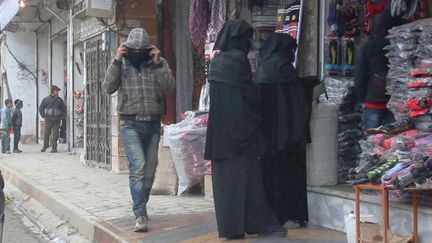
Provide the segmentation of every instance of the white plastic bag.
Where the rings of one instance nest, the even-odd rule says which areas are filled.
[[[207,82],[202,86],[201,93],[199,101],[199,110],[202,111],[208,111],[210,107],[210,86],[208,82]]]
[[[206,127],[208,116],[204,115],[196,118],[188,118],[181,122],[168,127],[168,138],[172,157],[177,173],[179,181],[178,190],[178,195],[182,195],[186,190],[199,183],[203,182],[207,167],[206,168],[207,161],[204,160],[204,153],[207,127]]]
[[[350,214],[346,215],[344,219],[345,223],[345,232],[347,236],[347,239],[348,243],[356,243],[356,217],[353,211]],[[360,217],[361,222],[378,223],[378,221],[374,215],[368,214],[361,214]]]

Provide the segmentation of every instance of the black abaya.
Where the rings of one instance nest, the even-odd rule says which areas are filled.
[[[263,179],[270,208],[274,211],[281,224],[289,220],[304,222],[308,222],[308,212],[306,178],[306,145],[310,140],[309,124],[312,100],[312,88],[319,80],[315,78],[300,78],[292,63],[293,55],[296,47],[295,40],[285,34],[272,34],[264,43],[260,51],[263,55],[257,74],[257,82],[259,93],[260,112],[262,119],[261,125],[266,151],[261,158],[261,163],[263,171]]]
[[[280,226],[276,218],[270,210],[266,200],[266,195],[264,191],[261,170],[258,159],[259,144],[257,110],[252,108],[245,99],[246,92],[240,87],[218,82],[211,82],[210,89],[210,95],[211,105],[207,135],[206,152],[207,158],[212,160],[212,174],[214,199],[219,235],[226,238],[244,234],[248,232],[261,233],[265,234],[275,230]],[[253,96],[251,98],[258,98]]]
[[[253,152],[236,159],[213,161],[212,166],[212,172],[214,199],[219,235],[221,237],[229,237],[246,234],[244,232],[264,234],[271,232],[277,229],[279,225],[276,219],[271,212],[265,200],[266,196],[264,191],[260,166],[257,153]]]
[[[294,146],[278,152],[274,155],[266,155],[261,158],[261,164],[263,171],[263,175],[264,185],[270,207],[274,212],[280,223],[284,223],[289,220],[296,221],[303,223],[308,222],[308,215],[306,165],[306,150],[304,146]]]
[[[219,236],[227,238],[243,236],[247,233],[270,233],[279,229],[280,225],[268,206],[262,180],[261,170],[258,159],[260,143],[259,128],[260,122],[257,91],[252,82],[250,64],[246,55],[246,48],[240,43],[247,43],[252,36],[251,27],[244,21],[228,21],[219,34],[217,44],[221,51],[211,63],[208,77],[210,84],[210,102],[209,119],[207,131],[205,158],[212,161],[212,169],[214,200]]]

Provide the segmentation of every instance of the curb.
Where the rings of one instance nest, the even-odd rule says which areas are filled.
[[[97,242],[111,243],[138,242],[137,240],[121,230],[83,209],[68,201],[62,197],[48,190],[35,181],[26,177],[26,176],[10,167],[0,163],[0,169],[5,180],[6,181],[33,198],[47,208],[53,213],[71,224],[84,236],[90,240]]]

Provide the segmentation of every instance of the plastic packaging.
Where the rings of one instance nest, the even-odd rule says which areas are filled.
[[[338,182],[338,177],[337,173],[338,169],[337,161],[338,157],[338,147],[336,138],[338,130],[337,123],[337,107],[335,106],[323,105],[321,104],[313,107],[310,128],[311,126],[312,143],[307,146],[307,181],[309,186],[315,186],[336,185]]]
[[[206,173],[208,161],[204,160],[204,155],[206,135],[207,128],[205,122],[208,118],[208,115],[203,115],[196,118],[187,117],[184,121],[167,127],[167,133],[172,157],[177,173],[179,180],[178,195],[182,195],[186,190],[193,186],[202,182]]]
[[[432,122],[425,121],[427,122],[416,121],[415,128],[416,126],[416,129],[422,132],[428,133],[432,133]]]
[[[429,136],[428,136],[416,139],[415,144],[416,151],[420,153],[425,155],[432,156],[432,135],[431,135]]]
[[[355,86],[354,85],[354,81],[352,78],[346,77],[345,78],[341,77],[336,78],[334,77],[325,77],[324,82],[326,87],[326,91],[328,99],[326,98],[322,98],[320,99],[322,103],[324,103],[332,105],[338,105],[342,104],[344,98],[349,92],[351,87]]]
[[[356,216],[353,211],[347,215],[345,216],[344,221],[345,228],[345,232],[347,236],[347,242],[350,243],[356,243]],[[365,222],[374,223],[376,224],[380,222],[378,220],[374,215],[370,214],[361,214],[360,217],[360,222]]]
[[[206,82],[202,87],[199,102],[199,110],[202,111],[208,111],[210,108],[210,86],[208,82]]]

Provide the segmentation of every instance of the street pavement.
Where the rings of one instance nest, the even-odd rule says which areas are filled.
[[[5,216],[5,220],[3,242],[6,243],[45,243],[47,242],[39,232],[39,230],[17,210],[8,204],[6,208]]]
[[[115,240],[121,239],[126,242],[159,242],[163,243],[178,242],[190,243],[207,242],[223,242],[218,238],[214,212],[213,202],[200,196],[189,196],[151,195],[148,207],[150,218],[150,232],[143,234],[133,233],[134,218],[132,212],[131,201],[127,174],[117,174],[101,169],[88,167],[80,163],[79,155],[71,155],[64,151],[57,154],[41,153],[38,146],[32,145],[23,147],[24,153],[0,156],[0,168],[7,182],[11,183],[49,209],[58,216],[68,221],[86,237],[97,242],[119,242]],[[244,242],[260,242],[339,243],[346,242],[344,234],[321,228],[309,228],[306,229],[288,232],[289,238],[281,239],[261,239],[254,237],[249,238]]]

